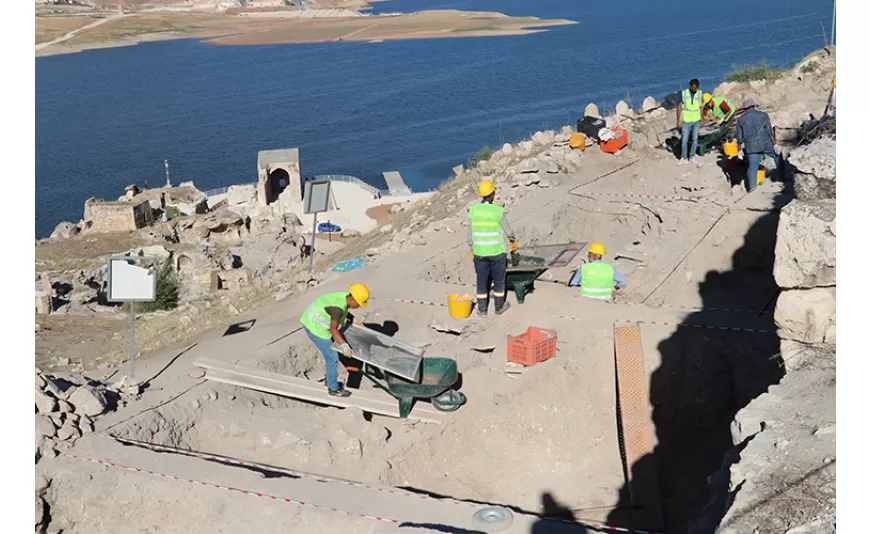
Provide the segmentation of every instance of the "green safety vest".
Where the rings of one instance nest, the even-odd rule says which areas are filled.
[[[736,111],[736,107],[727,98],[723,97],[712,97],[713,108],[711,112],[714,117],[724,122],[728,120]],[[720,110],[720,105],[723,101],[729,106],[731,111],[726,115]]]
[[[614,269],[611,265],[603,263],[587,263],[582,266],[581,287],[580,293],[582,296],[605,300],[611,300],[614,288]]]
[[[469,213],[472,235],[472,250],[475,256],[483,257],[500,255],[506,253],[505,238],[501,225],[501,221],[505,208],[488,203],[481,203],[470,206]]]
[[[682,91],[682,121],[688,123],[701,121],[701,108],[703,96],[700,87],[693,97],[690,89],[686,89]]]
[[[323,295],[310,304],[299,320],[314,336],[324,339],[331,339],[332,336],[330,332],[331,318],[324,308],[331,307],[336,307],[343,310],[340,326],[344,323],[348,315],[347,296],[347,292],[337,292]]]

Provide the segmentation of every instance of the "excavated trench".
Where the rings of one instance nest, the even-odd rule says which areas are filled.
[[[541,490],[553,489],[556,501],[570,509],[598,508],[599,519],[615,525],[645,529],[631,513],[632,504],[619,461],[614,388],[604,378],[613,376],[611,333],[580,330],[560,332],[560,341],[579,350],[535,367],[518,380],[490,374],[477,376],[474,382],[484,384],[470,403],[454,414],[448,425],[409,425],[386,418],[371,418],[358,411],[322,407],[220,384],[208,384],[155,411],[148,412],[113,431],[118,437],[239,459],[275,467],[373,483],[415,487],[450,497],[517,506],[526,510],[542,512]],[[649,394],[656,445],[653,458],[642,458],[628,470],[642,474],[639,463],[655,463],[666,532],[687,532],[710,498],[707,477],[721,467],[726,451],[733,446],[729,427],[736,412],[782,377],[776,335],[677,327],[672,333],[655,327],[644,327]],[[523,221],[514,228],[534,245],[586,239],[584,228],[595,227],[618,248],[640,241],[655,243],[673,222],[641,207],[595,212],[563,204],[536,221]],[[741,306],[723,296],[721,284],[742,285],[741,295],[753,286],[769,291],[772,278],[772,256],[755,252],[774,249],[776,223],[766,219],[753,224],[742,240],[722,242],[732,250],[729,265],[712,265],[698,288],[703,305],[682,322],[707,324],[720,319],[704,306]],[[256,365],[269,371],[316,380],[323,378],[322,357],[304,338],[280,354],[258,360]],[[428,280],[471,284],[475,273],[462,246],[435,258],[409,274]],[[754,315],[755,326],[775,330],[771,314]],[[504,357],[499,352],[474,372],[486,373]],[[574,513],[577,518],[596,514],[587,510]],[[676,291],[664,283],[661,292]]]

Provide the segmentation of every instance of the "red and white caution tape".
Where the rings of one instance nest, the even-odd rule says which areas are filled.
[[[631,302],[614,302],[614,304],[620,305],[637,306],[666,309],[681,309],[697,311],[705,311],[728,312],[743,313],[766,314],[774,313],[769,311],[723,308],[700,306],[688,306],[664,304],[655,305]]]
[[[216,461],[232,465],[237,465],[251,467],[285,473],[303,478],[310,478],[317,481],[343,484],[349,486],[377,491],[394,495],[470,507],[475,509],[485,507],[490,505],[456,500],[432,497],[426,494],[380,487],[341,479],[255,463],[204,453],[113,436],[117,441],[135,445],[158,451],[172,452]],[[596,523],[584,523],[576,521],[543,517],[536,514],[521,512],[513,512],[520,516],[572,524],[617,532],[623,532],[639,534],[658,534],[653,532],[623,528]],[[67,455],[74,458],[149,474],[158,475],[150,471],[120,466],[107,462]],[[288,502],[319,507],[342,513],[334,509],[302,502],[284,499]],[[192,483],[245,492],[245,491],[187,480]],[[372,519],[384,520],[386,519],[370,515],[360,515]],[[179,480],[184,480],[179,478],[166,475],[159,475]],[[245,494],[264,495],[249,492]]]
[[[714,202],[716,199],[708,197],[694,196],[653,195],[649,194],[617,193],[601,192],[585,192],[581,193],[571,193],[577,196],[596,196],[620,198],[634,198],[643,199],[666,200],[697,201],[707,201]]]
[[[701,306],[690,306],[667,304],[661,304],[655,305],[632,302],[617,302],[610,302],[617,305],[636,306],[665,309],[682,309],[696,311],[704,311],[744,313],[765,314],[770,314],[774,312],[766,311],[742,309],[725,308]],[[383,298],[377,299],[373,296],[370,300],[388,300],[397,302],[446,307],[448,306],[445,304],[428,301],[388,298]],[[434,283],[457,285],[449,282],[428,281]],[[468,287],[474,287],[469,284]]]
[[[388,300],[396,302],[425,305],[443,307],[447,307],[447,304],[442,303],[438,303],[430,301],[414,300],[403,299],[389,298],[377,298],[372,297],[371,300]]]
[[[615,320],[614,323],[641,324],[660,326],[688,327],[726,331],[734,331],[769,334],[778,334],[775,330],[744,328],[706,325],[690,324],[670,322],[654,321],[628,320]],[[563,319],[574,320],[586,320],[577,317],[558,315],[553,316]]]
[[[268,499],[273,501],[326,510],[353,518],[360,518],[397,524],[401,522],[395,519],[360,513],[344,511],[331,507],[272,495],[264,493],[189,479],[157,472],[146,469],[125,466],[102,460],[98,460],[65,453],[63,454],[68,457],[110,467],[174,480],[200,486],[236,492],[246,495]]]

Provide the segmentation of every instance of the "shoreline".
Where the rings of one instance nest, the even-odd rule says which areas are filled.
[[[572,25],[579,22],[565,19],[542,19],[535,17],[513,17],[494,12],[471,12],[451,10],[429,10],[395,16],[329,17],[304,19],[289,17],[253,17],[229,15],[145,13],[128,14],[85,31],[78,30],[64,40],[48,46],[36,45],[35,57],[47,57],[103,49],[131,46],[145,42],[197,39],[212,45],[259,46],[286,44],[310,44],[332,42],[373,42],[404,40],[479,37],[497,37],[534,34],[547,31],[553,27]]]

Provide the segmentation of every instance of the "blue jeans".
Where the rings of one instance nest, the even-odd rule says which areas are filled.
[[[686,160],[687,158],[687,147],[689,140],[689,135],[691,132],[692,140],[692,147],[689,158],[694,158],[698,147],[698,138],[700,127],[700,121],[692,122],[684,122],[682,123],[681,136],[681,159]]]
[[[324,356],[326,371],[326,383],[329,391],[338,391],[337,368],[339,360],[338,353],[329,347],[332,343],[331,339],[324,339],[316,336],[307,329],[303,327],[307,335]]]
[[[782,165],[782,160],[781,156],[774,153],[760,153],[758,154],[747,154],[748,166],[747,176],[745,178],[745,186],[747,191],[750,192],[754,190],[757,185],[757,173],[759,169],[761,161],[767,156],[774,158],[776,167],[781,173]]]

